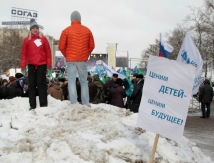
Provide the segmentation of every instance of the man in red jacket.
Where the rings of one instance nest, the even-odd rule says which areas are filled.
[[[35,20],[31,20],[30,28],[30,32],[28,36],[24,40],[22,45],[21,58],[21,67],[22,69],[26,68],[26,64],[28,64],[28,84],[29,82],[28,89],[29,100],[30,106],[30,110],[35,109],[36,107],[36,101],[37,89],[38,91],[40,106],[40,107],[44,107],[48,105],[47,98],[47,89],[46,78],[47,66],[48,66],[50,70],[52,64],[51,63],[52,59],[51,58],[51,52],[49,44],[47,38],[41,35],[39,31],[39,27],[36,21]]]
[[[94,48],[94,41],[93,36],[90,30],[86,27],[82,25],[81,24],[81,16],[79,12],[78,11],[74,11],[71,15],[71,25],[64,29],[61,34],[59,42],[59,48],[62,53],[66,59],[67,65],[67,69],[69,92],[70,100],[71,104],[73,104],[77,103],[76,81],[76,74],[78,71],[81,88],[81,96],[82,104],[90,107],[89,102],[89,96],[87,80],[88,73],[87,70],[87,63],[89,56]]]

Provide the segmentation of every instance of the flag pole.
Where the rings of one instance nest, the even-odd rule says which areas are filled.
[[[155,140],[153,146],[152,153],[150,157],[150,162],[148,163],[153,163],[154,157],[156,150],[159,137],[159,134],[156,134]]]
[[[159,44],[159,49],[158,56],[160,56],[160,52],[161,40],[161,34],[160,32]]]

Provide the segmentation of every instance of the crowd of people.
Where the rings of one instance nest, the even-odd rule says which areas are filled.
[[[130,109],[132,112],[137,113],[141,102],[144,82],[144,76],[141,74],[134,74],[132,80],[118,78],[118,74],[113,74],[111,78],[107,76],[104,84],[97,75],[91,76],[87,71],[87,62],[89,57],[95,46],[93,35],[90,29],[81,24],[81,15],[77,10],[71,13],[70,21],[71,19],[71,25],[65,28],[61,33],[59,41],[59,49],[65,58],[67,66],[67,79],[63,78],[58,78],[55,80],[49,80],[46,75],[51,71],[52,61],[50,46],[46,37],[42,35],[39,30],[39,26],[35,20],[31,18],[30,25],[30,31],[28,35],[23,41],[21,53],[21,61],[20,65],[23,73],[27,65],[28,69],[28,73],[26,78],[22,73],[16,73],[15,76],[10,76],[9,81],[5,79],[1,81],[0,95],[0,99],[9,99],[20,96],[23,97],[29,97],[30,110],[36,109],[36,96],[39,96],[39,103],[40,107],[44,107],[48,106],[47,96],[50,95],[59,100],[70,100],[71,105],[78,102],[88,107],[91,107],[90,103],[96,104],[101,103],[107,103],[118,107]],[[213,92],[208,81],[205,81],[204,85],[200,90],[199,100],[202,104],[202,110],[203,116],[200,118],[208,118],[210,115],[210,106],[213,96]],[[54,66],[58,67],[63,66],[60,57]],[[78,72],[79,78],[75,77]],[[205,104],[207,108],[205,112]]]
[[[127,79],[118,78],[118,74],[113,74],[112,77],[113,78],[107,77],[104,84],[101,80],[98,75],[91,76],[88,72],[87,83],[88,81],[89,98],[89,102],[94,104],[103,103],[109,104],[123,108],[132,109],[130,110],[134,112],[138,112],[139,107],[142,94],[143,82],[144,84],[143,75],[141,74],[135,74],[131,82]],[[9,80],[5,79],[1,80],[0,95],[0,99],[11,99],[15,97],[29,97],[28,81],[28,77],[26,77],[21,73],[16,73],[15,76],[9,76]],[[68,85],[68,79],[64,78],[58,78],[50,80],[48,76],[46,76],[46,81],[47,95],[51,95],[54,98],[60,100],[70,100]],[[82,103],[81,96],[81,85],[78,77],[76,77],[77,102]],[[36,87],[36,96],[38,96],[38,87]]]

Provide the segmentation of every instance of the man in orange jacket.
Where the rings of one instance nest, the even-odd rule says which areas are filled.
[[[73,104],[77,103],[76,81],[76,74],[78,71],[81,87],[81,96],[82,104],[85,105],[90,106],[89,103],[89,94],[87,80],[88,73],[87,70],[87,63],[89,56],[94,48],[94,40],[91,30],[86,27],[82,25],[81,24],[81,16],[79,12],[78,11],[74,11],[71,15],[71,25],[64,29],[61,34],[59,42],[59,48],[62,53],[66,59],[67,65],[68,84],[70,100],[71,104]]]

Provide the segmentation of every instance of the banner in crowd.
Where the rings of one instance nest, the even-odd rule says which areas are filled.
[[[55,57],[54,61],[55,59],[54,63],[55,62],[53,66],[55,68],[67,67],[66,66],[66,60],[62,53],[60,51],[56,51],[55,53]]]
[[[193,41],[188,33],[186,33],[185,37],[178,55],[176,60],[184,63],[193,65],[193,66],[197,67],[197,73],[194,80],[193,79],[194,83],[192,90],[192,95],[197,94],[200,85],[200,81],[202,73],[203,61],[201,57],[200,53],[195,45]]]
[[[101,70],[104,74],[105,72],[107,76],[112,77],[113,74],[115,74],[113,73],[118,74],[118,78],[124,79],[125,77],[126,79],[126,76],[117,72],[110,67],[101,60],[100,60],[96,62],[97,66],[95,67],[99,70],[96,71],[99,72],[101,74]],[[102,76],[102,75],[97,74],[100,76]]]
[[[146,77],[143,88],[143,93],[139,110],[137,122],[137,126],[156,133],[176,141],[180,141],[182,137],[187,115],[193,85],[193,81],[195,77],[196,73],[196,67],[186,64],[165,58],[150,55],[148,65]]]

